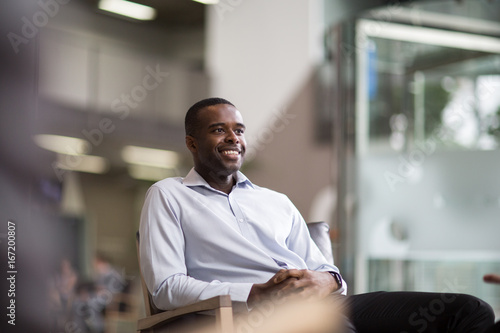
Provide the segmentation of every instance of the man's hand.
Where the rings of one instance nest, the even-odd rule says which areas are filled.
[[[339,288],[335,280],[329,272],[320,272],[309,270],[299,270],[295,269],[287,270],[283,269],[276,273],[268,282],[261,284],[254,284],[249,294],[248,301],[249,305],[271,298],[283,298],[293,296],[298,296],[306,298],[311,297],[317,297],[322,298],[327,296]]]
[[[487,274],[483,276],[483,279],[485,282],[494,283],[500,284],[500,275],[496,274]]]
[[[279,285],[280,289],[277,293],[278,297],[284,296],[288,294],[297,294],[304,297],[310,297],[312,296],[322,298],[327,296],[339,288],[333,276],[328,272],[320,272],[309,270],[301,270],[294,269],[290,270],[281,270],[274,276],[275,282]]]

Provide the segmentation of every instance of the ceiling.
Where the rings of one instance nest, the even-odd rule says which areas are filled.
[[[171,29],[191,27],[190,28],[196,27],[203,28],[205,21],[205,10],[206,6],[198,2],[190,0],[132,0],[134,2],[152,7],[157,10],[157,18],[153,21],[143,23],[154,25],[158,25]],[[93,6],[97,7],[98,0],[88,0]]]

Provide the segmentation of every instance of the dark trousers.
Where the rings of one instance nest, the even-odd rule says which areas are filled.
[[[435,333],[451,332],[458,333],[483,333],[492,328],[494,321],[494,314],[492,308],[485,302],[473,296],[463,294],[416,292],[373,292],[364,294],[349,296],[345,299],[348,318],[351,324],[346,332],[369,333]]]
[[[500,333],[500,321],[498,321],[495,325],[488,330],[487,331],[486,333]]]

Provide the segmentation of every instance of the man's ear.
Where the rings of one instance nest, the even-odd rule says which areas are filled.
[[[197,146],[195,138],[189,135],[188,134],[185,138],[186,145],[189,150],[194,153],[195,152],[197,151]]]

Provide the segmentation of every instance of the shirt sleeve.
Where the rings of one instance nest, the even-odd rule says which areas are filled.
[[[230,295],[232,300],[236,302],[246,302],[253,283],[232,283],[216,281],[200,281],[187,275],[184,252],[185,246],[183,232],[179,217],[181,213],[175,201],[158,187],[152,186],[147,193],[141,215],[140,230],[140,260],[142,275],[155,304],[159,309],[168,310],[191,304],[198,301],[221,295]]]
[[[300,213],[290,201],[293,216],[292,221],[292,226],[290,234],[287,240],[287,244],[288,248],[296,253],[303,258],[307,265],[308,269],[318,271],[329,271],[341,274],[337,266],[329,263],[314,242],[310,236],[306,223]],[[347,283],[342,279],[342,286],[333,293],[338,294],[347,295]]]

